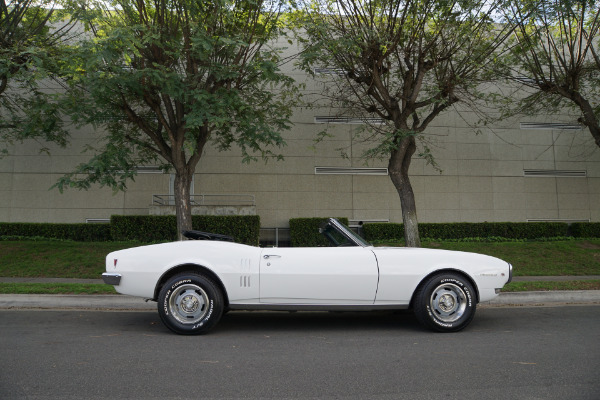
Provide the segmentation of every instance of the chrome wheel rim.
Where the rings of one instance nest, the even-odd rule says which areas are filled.
[[[200,321],[207,314],[209,301],[206,292],[199,286],[191,284],[186,284],[177,288],[169,298],[169,310],[172,316],[179,322],[183,324],[194,324]]]
[[[435,316],[440,320],[446,323],[455,322],[463,316],[467,306],[467,296],[463,289],[457,285],[452,283],[446,283],[438,286],[433,292],[430,299],[430,306]]]

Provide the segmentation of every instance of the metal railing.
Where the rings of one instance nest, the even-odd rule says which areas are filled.
[[[190,198],[192,206],[256,206],[255,196],[248,194],[198,194],[196,195],[190,195]],[[152,205],[164,206],[175,205],[175,196],[170,194],[154,194],[152,197]]]

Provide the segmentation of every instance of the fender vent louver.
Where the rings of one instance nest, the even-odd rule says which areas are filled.
[[[249,276],[240,276],[240,287],[251,287],[251,277]]]

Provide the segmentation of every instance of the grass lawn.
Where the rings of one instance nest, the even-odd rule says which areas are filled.
[[[142,245],[135,242],[94,242],[90,243],[63,241],[0,241],[0,277],[37,277],[99,279],[105,269],[104,262],[107,253],[115,250]],[[425,242],[423,247],[474,252],[495,256],[513,264],[515,276],[600,275],[600,238],[590,240],[573,240],[542,242]],[[4,283],[0,283],[0,293],[84,293],[89,294],[116,293],[110,285],[76,284]],[[582,290],[591,289],[600,290],[600,281],[558,282],[514,282],[506,286],[506,291],[543,290]],[[400,245],[396,243],[387,243],[384,245]]]
[[[490,243],[474,242],[429,242],[424,244],[425,247],[474,252],[494,256],[509,262],[513,265],[514,276],[544,276],[567,275],[600,275],[600,238],[591,240],[574,240],[539,242],[494,242]]]
[[[600,290],[600,280],[588,280],[584,281],[577,281],[555,282],[534,282],[536,281],[528,282],[513,282],[506,285],[502,290],[504,292],[538,291],[567,290]]]
[[[0,294],[117,294],[113,286],[102,284],[87,284],[55,283],[0,283]]]
[[[105,256],[112,251],[141,245],[134,242],[92,242],[54,241],[0,241],[0,277],[42,277],[98,279],[105,270]]]

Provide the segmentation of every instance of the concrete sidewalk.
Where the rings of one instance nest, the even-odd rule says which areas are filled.
[[[147,302],[142,298],[123,295],[46,295],[24,294],[0,294],[0,309],[62,309],[93,310],[156,310],[157,304],[151,301]],[[563,304],[600,304],[600,290],[585,290],[583,291],[554,291],[512,292],[502,293],[492,301],[481,303],[481,306],[537,306]],[[74,279],[52,278],[12,278],[0,277],[0,283],[81,283],[102,284],[102,279]],[[592,280],[600,279],[600,276],[559,276],[541,277],[514,277],[513,281],[559,281]]]
[[[12,309],[67,310],[119,310],[123,311],[128,310],[132,311],[157,310],[157,303],[152,301],[146,302],[143,298],[123,295],[58,295],[46,294],[42,295],[36,294],[0,294],[0,310]]]

